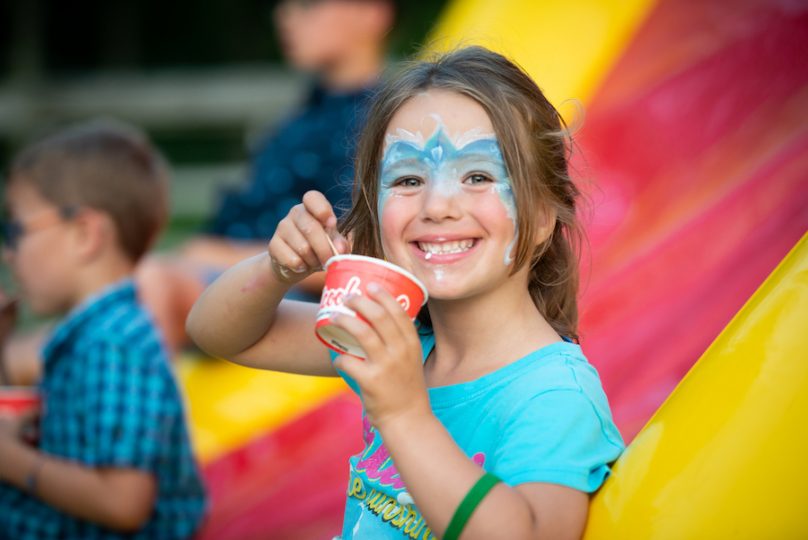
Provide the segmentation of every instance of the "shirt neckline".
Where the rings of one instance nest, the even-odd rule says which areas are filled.
[[[529,368],[532,364],[550,356],[561,354],[567,356],[581,357],[580,345],[566,341],[560,341],[543,346],[504,366],[473,380],[447,385],[427,388],[432,408],[439,408],[451,406],[470,399],[475,395],[481,393],[502,382],[512,378]],[[434,333],[423,334],[422,347],[422,362],[425,362],[435,345]]]
[[[62,321],[57,324],[52,333],[50,338],[43,347],[42,352],[46,368],[50,363],[52,358],[57,357],[56,352],[63,345],[82,327],[93,319],[101,307],[118,303],[122,301],[136,301],[136,291],[134,283],[130,276],[106,286],[90,296],[69,311]]]

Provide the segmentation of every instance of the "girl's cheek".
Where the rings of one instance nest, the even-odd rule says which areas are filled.
[[[406,223],[411,220],[413,216],[414,197],[402,197],[393,195],[385,200],[384,206],[380,208],[380,229],[383,246],[386,253],[390,251],[391,244],[401,239]]]
[[[488,191],[477,194],[472,203],[474,208],[479,216],[487,222],[500,222],[503,224],[515,225],[515,210],[507,193],[502,193],[502,191],[493,187]]]
[[[492,232],[498,232],[500,236],[506,238],[506,243],[502,257],[502,261],[505,266],[509,266],[513,261],[513,254],[517,239],[517,233],[515,213],[515,207],[512,203],[512,198],[508,197],[510,190],[503,191],[493,187],[489,192],[481,193],[475,204],[477,219],[487,224],[487,228]]]

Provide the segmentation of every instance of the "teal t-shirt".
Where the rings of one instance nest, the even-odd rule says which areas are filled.
[[[542,348],[506,366],[473,381],[428,389],[432,410],[467,456],[487,471],[496,475],[511,486],[529,482],[543,482],[563,485],[586,492],[597,491],[609,473],[609,466],[624,450],[624,443],[612,419],[608,403],[595,368],[589,364],[577,344],[560,342]],[[350,458],[350,480],[341,539],[373,539],[434,538],[407,491],[377,431],[363,418],[364,450]],[[422,332],[421,339],[424,360],[434,347],[434,334]],[[341,373],[351,387],[359,393],[356,382]],[[427,451],[423,459],[432,459]]]

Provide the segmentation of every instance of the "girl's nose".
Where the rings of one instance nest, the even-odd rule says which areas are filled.
[[[438,181],[428,186],[425,193],[425,197],[422,210],[422,215],[428,220],[438,222],[449,219],[459,219],[461,215],[460,198],[460,193],[451,182],[445,182]]]

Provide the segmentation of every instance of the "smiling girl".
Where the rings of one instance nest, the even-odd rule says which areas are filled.
[[[321,194],[310,191],[279,225],[265,254],[246,260],[225,273],[200,297],[188,320],[188,332],[204,350],[247,366],[305,374],[342,376],[361,396],[364,409],[364,449],[352,458],[342,538],[366,538],[578,538],[585,529],[589,495],[600,487],[623,446],[596,373],[577,345],[576,189],[567,172],[568,146],[561,117],[529,77],[505,57],[474,46],[413,65],[385,86],[377,97],[359,145],[354,206],[339,228],[332,208]],[[371,285],[366,296],[353,296],[345,303],[365,319],[337,315],[332,322],[354,336],[368,355],[365,360],[330,354],[313,336],[317,305],[280,300],[289,287],[324,265],[331,254],[329,236],[339,251],[381,257],[408,270],[425,284],[430,297],[415,326],[389,293]]]

